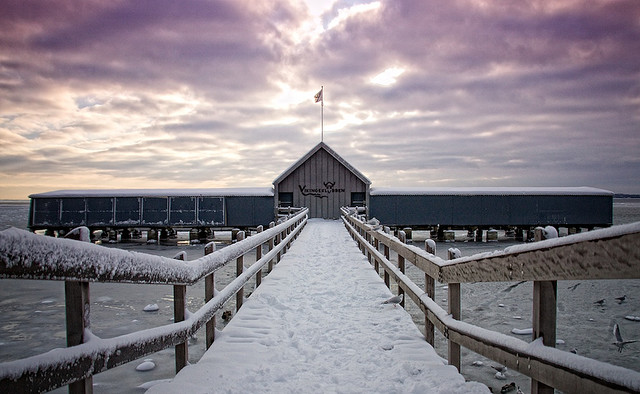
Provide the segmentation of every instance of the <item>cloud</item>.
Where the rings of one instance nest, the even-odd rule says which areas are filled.
[[[110,2],[65,0],[56,3],[5,1],[0,6],[0,62],[0,177],[15,198],[46,189],[102,187],[189,187],[266,186],[320,140],[320,106],[312,100],[321,85],[325,86],[324,121],[325,141],[379,186],[595,186],[617,191],[640,193],[639,133],[640,119],[640,6],[637,1],[535,1],[504,3],[458,0],[445,3],[429,1],[335,1],[321,4],[279,1],[122,1]]]

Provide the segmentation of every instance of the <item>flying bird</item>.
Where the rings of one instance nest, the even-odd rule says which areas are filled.
[[[605,301],[605,299],[601,299],[599,300],[594,302],[594,304],[600,305],[600,306],[604,305]]]
[[[622,337],[620,331],[619,326],[616,322],[614,325],[613,332],[616,342],[612,343],[617,347],[619,353],[621,353],[625,345],[632,343],[639,342],[636,340],[632,340],[624,341]]]
[[[626,295],[624,295],[620,297],[616,297],[616,299],[620,305],[622,303],[626,300]]]
[[[580,282],[576,284],[569,287],[567,288],[572,291],[573,291],[581,284]]]
[[[382,302],[382,304],[393,304],[394,306],[401,303],[403,299],[404,294],[399,294],[401,295],[394,296]]]

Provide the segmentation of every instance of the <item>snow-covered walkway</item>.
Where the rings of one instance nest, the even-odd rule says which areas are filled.
[[[303,392],[378,393],[420,393],[435,392],[458,393],[489,393],[487,387],[479,383],[465,381],[455,368],[444,364],[442,360],[426,342],[408,314],[400,307],[381,303],[392,295],[352,240],[341,222],[312,219],[274,270],[255,291],[197,364],[184,368],[171,383],[158,384],[150,389],[148,393],[299,393]]]

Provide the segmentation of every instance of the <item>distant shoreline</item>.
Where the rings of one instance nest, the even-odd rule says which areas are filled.
[[[640,194],[614,194],[614,198],[640,198]]]

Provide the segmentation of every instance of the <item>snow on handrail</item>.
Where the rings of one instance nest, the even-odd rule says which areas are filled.
[[[190,261],[182,261],[136,252],[107,248],[97,245],[72,240],[40,236],[27,231],[11,228],[0,232],[0,277],[11,278],[46,279],[55,280],[79,280],[101,282],[107,282],[165,284],[194,284],[208,274],[216,271],[230,261],[246,253],[269,240],[306,215],[308,210],[304,209],[286,221],[264,231],[198,259]]]
[[[196,312],[187,314],[187,318],[183,321],[106,339],[99,338],[86,329],[85,335],[88,339],[85,343],[71,347],[54,349],[46,353],[18,360],[0,363],[0,392],[15,392],[25,390],[51,390],[87,376],[93,375],[180,343],[196,332],[220,310],[226,302],[260,270],[289,244],[299,234],[305,222],[300,214],[291,219],[295,221],[301,220],[301,224],[292,231],[275,247],[249,267]],[[282,227],[277,226],[269,230],[283,231]],[[285,223],[285,228],[291,225],[289,221]]]
[[[347,210],[343,210],[344,215],[354,221],[359,227],[422,270],[442,283],[460,283],[527,280],[558,280],[640,278],[640,249],[628,246],[640,244],[640,222],[616,226],[532,243],[513,246],[492,252],[485,252],[449,260],[444,260],[417,247],[403,243],[395,236],[378,231],[374,227],[350,215]]]
[[[500,362],[538,381],[545,381],[562,390],[574,390],[578,387],[588,387],[592,392],[625,391],[640,392],[640,373],[632,370],[545,346],[541,337],[531,343],[454,319],[451,314],[443,309],[425,292],[363,237],[363,231],[385,244],[416,265],[424,259],[431,265],[428,274],[436,273],[441,278],[443,269],[479,262],[485,264],[488,257],[498,260],[505,256],[520,257],[535,254],[540,261],[540,251],[569,249],[574,250],[576,245],[600,243],[595,249],[606,249],[605,245],[620,241],[624,245],[614,245],[613,249],[619,249],[623,252],[617,255],[617,260],[629,260],[636,266],[634,278],[638,278],[638,260],[636,247],[640,233],[640,223],[593,231],[588,233],[508,248],[504,251],[491,254],[482,254],[446,261],[410,245],[402,244],[396,237],[380,232],[343,209],[343,220],[347,228],[359,242],[365,244],[366,250],[398,284],[401,289],[424,311],[426,317],[448,340],[466,347],[477,353]],[[461,273],[473,276],[470,269]],[[473,281],[466,277],[462,277],[463,281]],[[627,253],[627,258],[622,258],[623,253]]]

